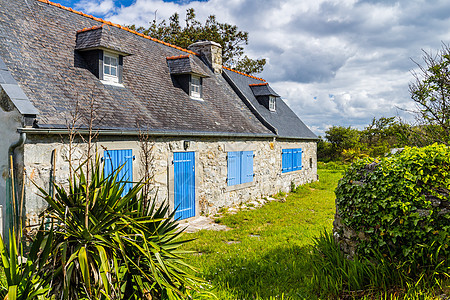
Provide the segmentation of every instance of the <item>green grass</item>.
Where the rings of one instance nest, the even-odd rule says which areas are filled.
[[[271,299],[313,299],[309,285],[312,264],[306,259],[311,251],[310,246],[314,237],[318,236],[324,229],[331,230],[334,217],[335,206],[334,201],[334,189],[342,173],[342,170],[319,170],[320,181],[297,188],[295,192],[288,195],[285,202],[273,201],[258,209],[244,211],[234,214],[227,214],[217,221],[228,226],[232,230],[219,232],[211,231],[202,231],[186,236],[197,239],[189,244],[189,249],[195,251],[190,263],[199,267],[204,278],[211,282],[219,299]]]
[[[440,299],[433,295],[435,291],[413,286],[406,290],[390,290],[388,293],[360,290],[346,292],[333,290],[328,283],[345,278],[344,274],[325,274],[338,268],[329,267],[317,277],[317,251],[313,251],[313,243],[323,236],[324,230],[331,232],[335,209],[335,199],[334,190],[345,169],[334,166],[329,169],[325,163],[318,168],[320,181],[298,187],[295,191],[287,195],[279,194],[274,196],[286,201],[274,201],[254,210],[244,210],[234,214],[226,214],[216,221],[231,228],[229,231],[202,231],[184,236],[196,239],[186,245],[193,252],[189,263],[198,267],[202,276],[210,283],[218,299],[225,300],[248,299],[337,299],[345,294],[344,299],[381,299],[385,300],[404,299],[421,299],[425,300]],[[350,280],[360,280],[362,284],[368,278],[352,278],[360,276],[360,272],[355,272],[355,276],[351,275]],[[348,268],[364,267],[355,264],[351,261],[347,261]],[[383,271],[376,276],[383,280]]]

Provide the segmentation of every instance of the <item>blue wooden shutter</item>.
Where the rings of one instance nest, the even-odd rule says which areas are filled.
[[[292,171],[301,170],[302,168],[302,149],[298,148],[299,149],[292,149],[293,167]]]
[[[175,214],[175,219],[184,219],[195,216],[195,152],[174,152],[174,203],[176,211]]]
[[[302,170],[302,154],[303,152],[301,148],[298,149],[297,162],[297,170]]]
[[[287,171],[287,155],[288,157],[287,149],[282,149],[282,173],[288,172]]]
[[[282,173],[290,172],[293,171],[293,149],[283,149],[282,152]]]
[[[105,177],[109,175],[114,171],[121,167],[122,167],[117,176],[117,180],[122,182],[124,185],[124,189],[123,194],[125,194],[132,188],[133,184],[133,172],[132,167],[133,157],[131,149],[127,149],[123,150],[104,150],[104,173]]]
[[[239,183],[245,183],[252,182],[253,180],[253,151],[242,151],[241,154],[241,182]]]
[[[228,152],[227,167],[228,172],[227,177],[227,185],[230,186],[235,185],[240,183],[241,174],[240,169],[240,152]]]

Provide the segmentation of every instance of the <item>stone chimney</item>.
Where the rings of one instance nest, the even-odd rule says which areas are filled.
[[[194,52],[198,53],[207,60],[210,66],[214,71],[215,73],[220,74],[222,73],[222,49],[221,45],[215,42],[209,41],[200,41],[195,43],[188,46],[188,50],[194,51]]]

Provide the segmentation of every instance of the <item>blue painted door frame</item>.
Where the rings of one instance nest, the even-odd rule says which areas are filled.
[[[195,152],[174,152],[174,206],[176,210],[175,219],[184,219],[196,216],[195,215]]]

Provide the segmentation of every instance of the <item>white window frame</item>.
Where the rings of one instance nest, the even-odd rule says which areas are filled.
[[[103,81],[107,82],[108,83],[119,83],[119,55],[103,51],[103,67],[102,65],[103,70]],[[115,75],[111,74],[113,69],[115,69]],[[109,71],[109,75],[106,71],[108,67]],[[115,64],[112,63],[112,60],[115,60]],[[108,59],[109,63],[106,63]]]
[[[201,95],[202,83],[201,77],[196,75],[191,74],[190,83],[190,97],[195,99],[200,100],[202,99]]]
[[[276,110],[276,97],[272,96],[269,96],[269,111],[271,111],[275,112]]]

